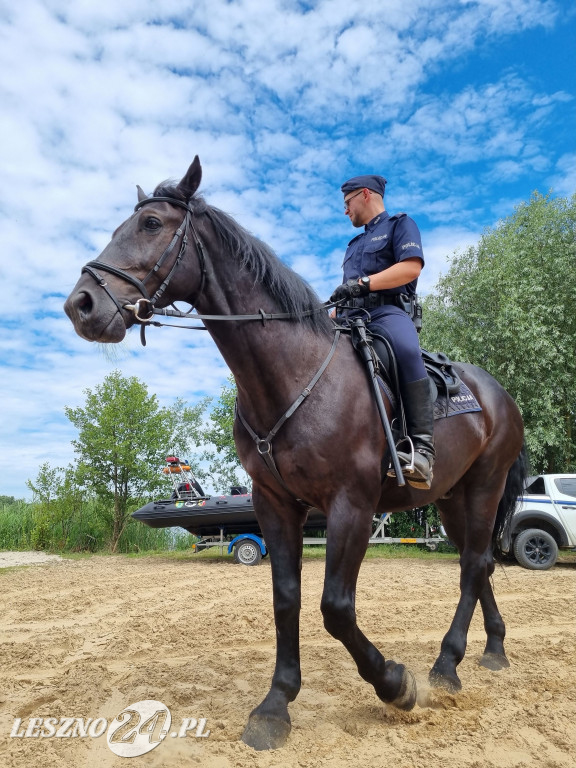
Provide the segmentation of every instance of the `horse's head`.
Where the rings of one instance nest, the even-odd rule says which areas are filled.
[[[126,308],[141,300],[142,312],[141,317],[146,317],[151,306],[166,307],[171,301],[192,296],[199,286],[178,284],[179,295],[175,297],[167,287],[185,250],[187,225],[192,214],[188,204],[201,183],[202,171],[197,155],[186,174],[176,187],[174,195],[149,197],[138,187],[138,203],[133,214],[115,230],[109,243],[99,257],[84,267],[80,278],[65,303],[64,308],[78,334],[89,341],[118,342],[124,338],[126,331],[137,319],[134,312]]]

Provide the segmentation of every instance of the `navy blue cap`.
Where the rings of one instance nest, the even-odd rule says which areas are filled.
[[[362,188],[366,188],[376,192],[383,197],[387,181],[384,177],[376,175],[363,175],[354,177],[347,181],[341,186],[341,190],[344,195],[348,193]]]

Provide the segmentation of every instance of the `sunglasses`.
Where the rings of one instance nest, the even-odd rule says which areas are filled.
[[[363,190],[362,188],[360,191],[352,195],[344,201],[344,209],[346,212],[349,208],[350,201],[354,198],[362,194]]]

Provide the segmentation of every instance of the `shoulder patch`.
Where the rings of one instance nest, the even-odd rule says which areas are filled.
[[[392,220],[397,220],[407,216],[408,215],[404,212],[400,212],[395,214],[394,215],[389,217],[391,221]]]

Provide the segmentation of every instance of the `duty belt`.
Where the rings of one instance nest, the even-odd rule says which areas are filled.
[[[371,309],[382,306],[389,305],[399,306],[399,295],[384,294],[380,292],[371,292],[365,296],[353,299],[350,303],[355,307],[362,308]]]

